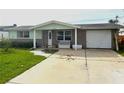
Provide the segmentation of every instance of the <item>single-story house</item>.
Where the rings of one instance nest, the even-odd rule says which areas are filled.
[[[11,28],[5,29],[9,31],[9,39],[12,41],[25,42],[29,42],[30,40],[33,44],[33,48],[41,47],[44,48],[49,48],[47,47],[56,48],[76,48],[74,49],[81,48],[100,48],[115,49],[117,46],[117,41],[118,31],[124,26],[117,24],[108,23],[94,24],[72,24],[58,21],[52,20],[38,25],[30,26],[18,26]]]

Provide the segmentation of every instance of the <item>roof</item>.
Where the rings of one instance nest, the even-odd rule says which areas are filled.
[[[83,29],[117,29],[124,28],[124,26],[118,24],[108,23],[101,23],[97,24],[75,24],[81,27]]]
[[[4,30],[10,30],[21,31],[25,31],[33,29],[31,28],[35,26],[16,26],[18,27],[8,28]]]
[[[44,26],[50,24],[54,23],[67,26],[75,28],[79,28],[80,27],[73,24],[63,22],[54,20],[50,20],[52,21],[45,22],[41,24],[34,26],[32,29]]]
[[[52,24],[50,23],[55,23],[68,26],[76,28],[85,29],[117,29],[124,28],[124,26],[117,24],[110,23],[106,23],[92,24],[70,24],[63,22],[52,20],[53,21],[49,21],[38,25],[26,26],[19,26],[7,28],[4,29],[6,30],[10,30],[23,31],[29,31],[33,29],[41,27],[45,25]]]
[[[9,28],[13,28],[15,26],[0,26],[0,31],[7,31],[5,29]]]

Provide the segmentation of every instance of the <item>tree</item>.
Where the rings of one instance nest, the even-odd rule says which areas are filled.
[[[111,19],[110,18],[109,23],[111,23],[115,24],[119,22],[118,18],[120,17],[116,16],[115,18],[117,19]]]
[[[119,22],[120,21],[116,20],[111,19],[110,18],[109,23],[114,23],[115,24]]]
[[[109,23],[115,23],[113,19],[111,19],[110,18]]]

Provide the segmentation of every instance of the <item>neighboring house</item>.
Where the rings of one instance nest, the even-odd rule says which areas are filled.
[[[71,47],[76,49],[79,48],[102,48],[115,49],[117,42],[114,42],[118,39],[115,37],[119,34],[116,33],[118,32],[120,28],[123,28],[123,26],[116,24],[105,23],[101,24],[71,24],[53,20],[53,21],[46,22],[38,25],[32,26],[19,26],[7,29],[5,29],[9,31],[9,38],[11,41],[26,42],[33,42],[33,48],[40,47],[45,48],[49,47],[56,48],[71,48]]]
[[[9,39],[8,32],[4,31],[0,31],[0,40],[4,39],[8,39],[8,37]]]
[[[9,39],[9,32],[6,30],[4,29],[9,28],[16,27],[14,25],[12,26],[0,26],[0,40],[5,39]]]

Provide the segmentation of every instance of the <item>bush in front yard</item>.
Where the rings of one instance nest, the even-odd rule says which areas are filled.
[[[22,42],[16,41],[12,41],[12,47],[17,48],[32,48],[33,46],[33,42],[29,41],[30,42]]]
[[[120,42],[118,43],[119,47],[119,50],[124,50],[124,42]]]
[[[119,45],[119,50],[124,50],[124,45]]]
[[[2,41],[0,41],[0,49],[1,47],[3,52],[8,52],[8,51],[11,46],[11,42],[7,39],[2,39]]]

